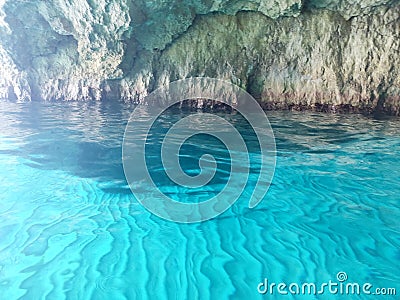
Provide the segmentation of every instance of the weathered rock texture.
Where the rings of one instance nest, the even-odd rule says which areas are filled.
[[[190,0],[186,1],[104,0],[56,0],[44,1],[0,0],[0,98],[78,100],[110,98],[139,101],[151,91],[169,81],[195,76],[206,76],[225,79],[240,85],[260,100],[266,108],[311,108],[335,111],[347,110],[372,112],[378,110],[400,115],[400,1],[396,0],[273,0]]]

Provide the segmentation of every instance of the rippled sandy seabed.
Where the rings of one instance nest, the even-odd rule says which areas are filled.
[[[192,225],[169,222],[152,215],[137,203],[126,184],[121,164],[121,147],[124,127],[134,107],[122,104],[98,103],[33,103],[19,104],[0,102],[0,299],[232,299],[322,299],[318,296],[258,295],[257,286],[265,277],[274,282],[326,282],[334,279],[339,271],[346,272],[350,282],[370,282],[375,287],[396,287],[400,293],[399,246],[400,194],[400,120],[388,118],[378,120],[357,115],[328,115],[312,113],[270,112],[268,116],[275,133],[278,153],[276,173],[266,199],[254,209],[247,208],[246,194],[225,214],[210,221]],[[359,299],[375,299],[374,296],[360,296]],[[329,295],[325,295],[323,299],[341,299]],[[397,299],[394,295],[381,299]],[[226,113],[226,118],[236,118]]]

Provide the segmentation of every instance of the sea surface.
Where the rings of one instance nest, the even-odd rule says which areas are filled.
[[[152,214],[139,204],[129,189],[122,167],[121,154],[125,126],[135,106],[116,102],[18,103],[3,101],[0,105],[0,299],[14,300],[65,299],[276,299],[398,299],[400,292],[400,119],[387,117],[376,118],[359,115],[332,115],[309,112],[267,112],[276,139],[277,159],[275,174],[265,199],[253,209],[248,208],[248,197],[257,179],[257,167],[253,168],[246,190],[236,203],[225,213],[209,221],[193,224],[180,224],[164,220]],[[171,111],[160,118],[147,145],[150,149],[148,161],[153,178],[164,192],[174,197],[178,192],[187,196],[186,201],[202,201],[223,189],[230,162],[226,147],[214,139],[199,134],[181,148],[181,167],[189,174],[196,174],[199,156],[207,153],[216,156],[218,168],[214,178],[206,188],[189,191],[172,188],[157,157],[162,134],[173,124],[193,111]],[[319,290],[322,283],[371,283],[371,294],[378,288],[397,288],[397,296],[331,294],[326,288],[324,294],[284,295],[275,290],[260,294],[258,288],[265,289],[266,278],[271,283],[301,284],[314,282]],[[256,157],[259,151],[254,134],[237,114],[218,113],[235,125],[248,143],[250,157]]]

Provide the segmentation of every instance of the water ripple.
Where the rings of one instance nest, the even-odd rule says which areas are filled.
[[[0,118],[3,126],[0,135],[0,269],[0,293],[6,299],[263,299],[257,292],[257,284],[267,277],[272,282],[326,282],[334,279],[338,271],[346,271],[352,282],[370,282],[377,287],[399,287],[400,274],[395,262],[400,259],[399,184],[400,123],[398,119],[375,120],[357,116],[332,116],[310,113],[271,112],[269,116],[277,138],[278,156],[276,173],[266,198],[255,210],[247,207],[249,193],[247,189],[237,203],[219,218],[199,224],[177,224],[161,220],[148,212],[133,199],[123,176],[120,159],[121,140],[125,124],[133,107],[124,104],[96,103],[31,103],[24,104],[0,103]],[[215,148],[220,158],[220,179],[208,188],[191,192],[171,185],[164,185],[165,193],[186,195],[188,201],[200,201],[222,188],[230,162],[221,148]],[[197,145],[192,139],[187,147],[201,152],[211,149],[204,144]],[[172,124],[176,115],[163,118],[164,125]],[[156,164],[153,169],[156,177],[163,171]],[[196,173],[196,168],[189,164],[188,171]],[[232,114],[227,117],[242,125]],[[270,295],[269,299],[282,299],[277,295]],[[183,153],[182,158],[191,159],[191,155]],[[303,299],[318,299],[312,295]],[[289,295],[287,299],[298,299]]]

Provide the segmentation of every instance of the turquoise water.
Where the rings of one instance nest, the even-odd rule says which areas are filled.
[[[275,175],[266,198],[254,209],[247,208],[246,194],[227,212],[213,220],[196,224],[179,224],[165,221],[151,214],[135,201],[125,180],[121,160],[121,148],[124,128],[134,107],[117,103],[34,103],[20,104],[0,102],[0,299],[281,299],[396,299],[396,296],[363,295],[359,296],[331,295],[259,295],[257,285],[266,278],[271,282],[301,283],[309,282],[321,283],[336,279],[337,272],[347,272],[348,282],[371,283],[373,287],[396,288],[399,295],[400,227],[400,120],[389,118],[378,120],[357,115],[328,115],[313,113],[269,112],[268,116],[275,133],[278,157]],[[196,172],[196,166],[190,158],[206,148],[217,155],[221,162],[211,188],[191,193],[190,199],[202,200],[204,195],[210,195],[225,182],[226,164],[230,162],[218,141],[210,141],[210,147],[204,147],[205,136],[190,141],[182,155],[182,163],[188,167],[188,172]],[[168,185],[159,175],[160,167],[154,158],[154,177],[165,183],[164,190],[168,192]],[[225,117],[240,127],[247,128],[237,116],[226,113]],[[172,123],[185,114],[170,114],[162,124]],[[243,134],[252,145],[252,134],[243,130]],[[253,145],[252,151],[257,155],[257,146]]]

